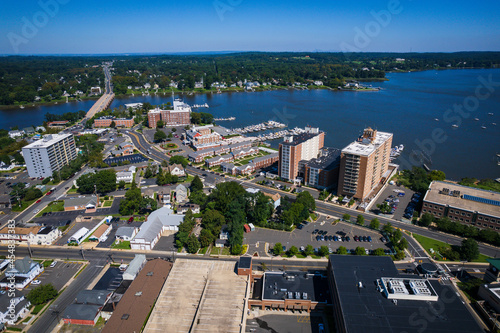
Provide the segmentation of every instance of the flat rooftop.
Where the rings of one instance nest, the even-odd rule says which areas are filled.
[[[69,134],[53,134],[45,135],[42,140],[38,140],[24,147],[23,148],[23,149],[28,148],[47,148],[56,143],[60,141],[69,137],[72,137],[72,134],[68,133]]]
[[[199,260],[177,259],[163,288],[143,332],[149,333],[164,332],[167,327],[169,332],[240,332],[247,287],[247,276],[238,276],[235,272],[236,262],[209,260]]]
[[[336,148],[325,148],[327,147],[321,149],[321,154],[318,158],[314,158],[309,161],[305,161],[310,168],[320,169],[325,170],[332,170],[340,165],[340,160],[341,150]]]
[[[334,289],[332,293],[337,296],[340,304],[340,312],[345,324],[346,331],[352,333],[422,332],[421,331],[434,333],[459,332],[467,333],[483,331],[476,322],[452,287],[438,282],[438,280],[428,280],[433,289],[438,296],[438,301],[413,300],[401,299],[388,299],[385,294],[377,289],[377,280],[383,278],[404,278],[398,272],[390,257],[331,255],[329,259],[331,267],[329,272],[334,283]],[[412,275],[411,280],[417,279]]]
[[[302,133],[297,135],[293,135],[292,138],[293,138],[291,142],[285,141],[280,142],[281,145],[295,146],[305,142],[310,139],[318,135],[323,132],[318,132],[320,133]]]
[[[368,156],[372,154],[377,148],[391,138],[393,135],[392,133],[382,132],[377,132],[374,141],[369,143],[366,143],[355,141],[351,143],[342,150],[343,153],[345,153],[363,156]]]
[[[312,274],[305,272],[266,272],[263,277],[263,281],[262,300],[277,300],[292,299],[309,300],[313,302],[322,302],[326,303],[330,297],[327,279],[323,276],[319,274]]]
[[[424,198],[425,201],[471,211],[475,211],[492,216],[500,217],[500,193],[496,192],[479,189],[442,181],[432,181]]]

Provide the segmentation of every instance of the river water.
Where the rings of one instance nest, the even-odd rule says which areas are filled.
[[[370,126],[379,130],[394,133],[393,145],[405,144],[405,150],[397,162],[404,168],[425,163],[431,168],[443,170],[449,179],[457,180],[463,177],[490,178],[500,178],[500,168],[497,164],[497,155],[500,151],[500,69],[469,69],[465,70],[430,71],[407,73],[387,73],[388,81],[371,83],[382,90],[375,92],[362,92],[318,90],[283,90],[247,93],[229,93],[182,96],[189,105],[209,103],[210,109],[198,109],[211,113],[216,117],[236,117],[235,121],[218,123],[228,128],[241,127],[266,121],[271,119],[285,123],[290,127],[317,126],[326,132],[325,146],[342,148],[357,137],[365,127]],[[70,111],[88,110],[95,101],[85,101],[21,109],[0,110],[0,121],[2,129],[17,125],[21,127],[40,124],[47,112],[58,114]],[[165,96],[138,96],[115,99],[111,106],[117,107],[126,103],[148,102],[154,105],[170,102],[172,98],[169,94]],[[277,146],[279,141],[273,141],[272,145]],[[453,124],[459,125],[454,129]]]

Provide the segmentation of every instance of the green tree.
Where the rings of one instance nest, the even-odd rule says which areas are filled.
[[[459,251],[461,259],[469,261],[472,261],[478,258],[480,254],[477,241],[471,238],[466,238],[468,239],[463,240]]]
[[[342,218],[345,222],[350,222],[350,220],[351,216],[349,214],[345,213]]]
[[[202,229],[200,233],[200,243],[201,247],[207,247],[213,243],[215,241],[216,237],[217,236],[213,235],[211,231],[207,229]]]
[[[382,228],[382,231],[388,235],[392,234],[393,230],[394,230],[391,223],[390,222],[386,223]]]
[[[384,256],[385,254],[384,249],[382,248],[378,248],[373,251],[373,255],[378,256]]]
[[[234,255],[241,255],[243,250],[243,249],[242,245],[238,244],[233,244],[235,245],[231,246],[231,254]]]
[[[196,175],[191,183],[190,188],[191,191],[194,192],[203,190],[203,184],[201,180],[198,175]]]
[[[126,184],[127,183],[123,180],[121,180],[120,182],[119,180],[118,187],[118,188],[122,189],[125,188]]]
[[[311,194],[307,191],[302,191],[304,192],[299,193],[296,198],[296,203],[299,203],[303,205],[305,209],[308,209],[309,211],[313,211],[317,208],[316,207],[315,201]]]
[[[363,216],[360,214],[358,214],[357,217],[356,222],[357,224],[362,226],[363,224],[364,226],[364,221],[365,221]]]
[[[288,253],[290,256],[294,256],[298,254],[299,251],[297,247],[295,246],[291,246],[288,252]]]
[[[184,156],[180,155],[174,155],[176,156],[172,156],[169,161],[171,165],[172,164],[180,164],[185,168],[189,163],[189,162]]]
[[[366,255],[366,252],[364,248],[359,246],[357,247],[356,247],[355,251],[355,255]]]
[[[377,218],[373,218],[375,219],[371,220],[370,225],[369,224],[370,228],[371,228],[375,230],[379,230],[380,226],[380,223],[378,219]]]
[[[381,204],[377,204],[377,207],[381,213],[386,214],[390,213],[391,209],[392,209],[388,202],[385,201]]]
[[[154,134],[154,141],[157,142],[163,141],[167,139],[167,135],[161,129],[157,129],[155,133]]]
[[[446,179],[446,176],[444,172],[439,170],[433,170],[429,172],[428,176],[430,180],[437,180],[442,181]]]
[[[306,256],[310,256],[314,254],[314,247],[313,249],[312,245],[307,245],[304,250],[304,255]]]
[[[114,120],[113,120],[110,125],[110,128],[116,128],[116,124]]]
[[[425,227],[429,227],[433,221],[434,219],[433,215],[429,213],[424,213],[418,222],[419,225]]]
[[[163,128],[164,126],[164,122],[161,120],[160,119],[157,123],[157,127],[159,128]]]
[[[323,245],[319,248],[318,253],[319,255],[323,257],[328,255],[329,254],[329,250],[327,246]]]
[[[343,255],[347,255],[348,253],[346,247],[342,246],[341,246],[337,249],[336,254]]]
[[[44,284],[37,287],[36,287],[29,292],[26,297],[33,305],[38,305],[43,304],[53,299],[57,296],[58,292],[57,291],[53,285],[49,283],[50,284]]]
[[[34,188],[29,188],[26,192],[24,198],[27,201],[34,200],[39,198],[43,196],[43,194],[40,189]]]
[[[193,254],[197,252],[200,248],[200,243],[195,235],[190,235],[192,236],[189,236],[186,244],[186,248],[189,253]]]
[[[171,132],[175,133],[177,130],[175,127],[172,127]]]
[[[273,251],[274,255],[278,256],[282,254],[283,252],[283,247],[281,243],[276,243],[273,248]]]

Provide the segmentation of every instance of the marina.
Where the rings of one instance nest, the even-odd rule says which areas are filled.
[[[236,117],[230,117],[226,118],[214,118],[214,121],[232,121],[236,120]]]
[[[244,134],[254,132],[264,131],[266,130],[278,128],[283,128],[287,125],[271,120],[268,121],[263,123],[260,123],[255,125],[251,125],[241,128],[236,128],[231,131],[235,134]]]

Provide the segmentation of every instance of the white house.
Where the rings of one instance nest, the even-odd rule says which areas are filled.
[[[129,241],[133,239],[139,230],[139,228],[135,227],[119,227],[116,232],[115,235],[116,240],[123,241]]]
[[[185,171],[182,165],[178,164],[169,165],[167,169],[170,174],[175,175],[181,177],[185,176]]]
[[[14,284],[16,289],[23,289],[40,274],[44,271],[43,266],[39,263],[34,261],[28,257],[21,259],[15,260],[13,267],[8,268],[5,274],[5,276],[0,283],[0,288],[8,288],[10,284],[9,276],[16,278]]]
[[[129,171],[122,171],[116,173],[116,183],[118,183],[123,180],[126,183],[131,183],[133,180],[133,172]]]
[[[21,292],[15,290],[13,294],[10,290],[8,294],[0,295],[0,323],[7,323],[10,325],[15,325],[16,321],[25,317],[29,312],[29,308],[31,304]]]
[[[11,130],[13,131],[9,131],[8,134],[10,138],[14,139],[18,137],[21,137],[26,133],[22,130]]]
[[[186,187],[183,185],[181,184],[177,186],[175,190],[176,194],[176,201],[180,203],[186,201],[188,196],[188,192]]]
[[[323,82],[322,81],[316,80],[315,82],[314,80],[314,84],[317,86],[319,86],[323,85]]]
[[[184,220],[184,215],[180,215],[174,214],[173,210],[167,207],[163,207],[155,211],[154,211],[147,217],[147,221],[142,224],[140,230],[130,243],[132,250],[152,250],[162,235],[163,232],[169,230],[178,231],[178,226]]]

